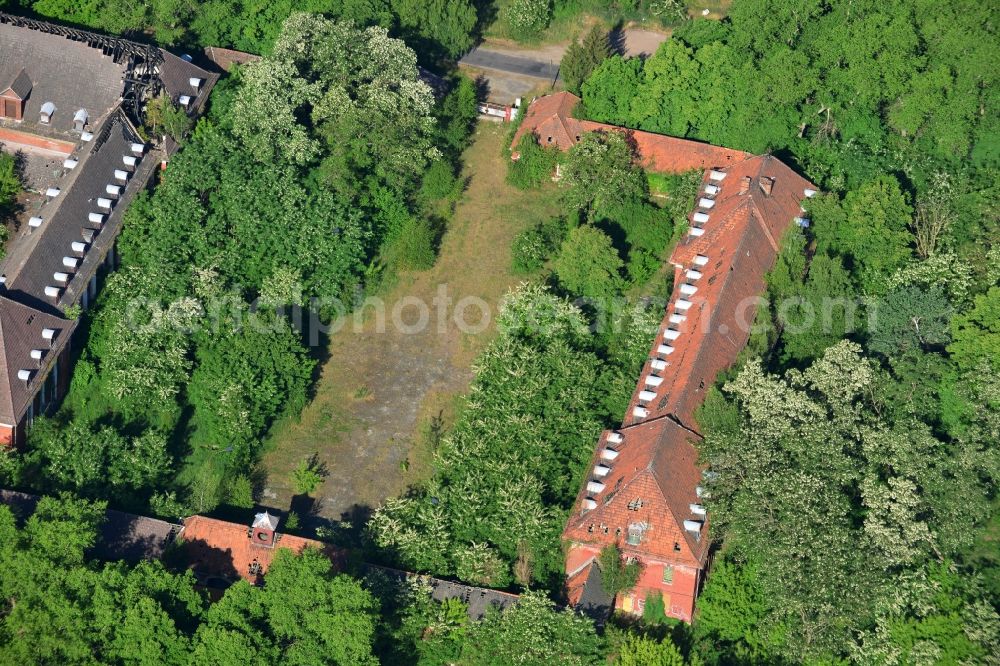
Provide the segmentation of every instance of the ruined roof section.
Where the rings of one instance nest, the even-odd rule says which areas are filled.
[[[39,311],[0,294],[0,422],[9,425],[17,424],[52,364],[69,341],[76,322],[55,315]],[[51,343],[42,335],[45,328],[53,331]],[[32,349],[41,352],[41,358],[36,360],[31,357]],[[24,380],[18,375],[23,371],[28,371],[28,379]]]
[[[205,56],[222,71],[229,72],[236,66],[259,61],[262,56],[236,50],[212,46],[204,47]]]
[[[0,86],[6,87],[17,79],[23,69],[30,81],[21,127],[35,126],[63,132],[72,130],[74,115],[80,109],[87,109],[91,126],[97,126],[102,118],[115,106],[122,94],[125,65],[118,63],[98,49],[62,36],[0,22]],[[56,109],[48,126],[39,124],[41,107],[46,102],[52,102]]]
[[[515,134],[511,147],[514,151],[523,135],[530,132],[536,133],[540,146],[567,150],[577,143],[585,133],[597,131],[608,132],[614,131],[624,133],[634,145],[641,165],[648,170],[669,173],[681,173],[692,170],[703,170],[709,168],[726,168],[752,156],[748,153],[714,146],[700,142],[614,126],[607,124],[573,118],[571,113],[581,99],[567,92],[561,92],[535,99],[529,106],[523,121]]]

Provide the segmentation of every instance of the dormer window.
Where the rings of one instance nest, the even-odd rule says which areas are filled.
[[[40,110],[40,122],[43,124],[50,124],[52,117],[56,110],[54,103],[48,101],[43,103]]]

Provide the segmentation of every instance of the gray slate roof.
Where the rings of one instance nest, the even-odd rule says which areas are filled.
[[[68,343],[77,322],[53,314],[45,313],[0,295],[0,422],[10,426],[16,425],[47,374],[48,370]],[[56,332],[51,345],[42,336],[43,328],[53,328]],[[41,361],[33,360],[30,355],[32,349],[39,349],[44,352]],[[27,382],[18,378],[19,371],[24,369],[31,370],[31,375]]]
[[[33,84],[25,69],[22,69],[15,79],[10,85],[8,89],[12,91],[19,99],[24,100],[31,92]]]
[[[518,595],[493,589],[476,587],[392,568],[378,565],[368,564],[365,568],[371,573],[379,573],[400,583],[409,580],[417,580],[425,582],[430,586],[432,598],[439,602],[448,599],[459,599],[467,604],[469,618],[475,620],[481,620],[490,609],[502,610],[517,603],[519,599]]]
[[[106,253],[117,231],[123,210],[135,192],[145,184],[139,174],[148,175],[142,168],[148,157],[142,159],[127,184],[114,179],[115,170],[133,171],[124,165],[123,156],[134,156],[130,145],[139,139],[123,116],[117,115],[111,119],[106,138],[98,134],[90,144],[81,144],[78,165],[63,177],[60,194],[41,208],[38,214],[43,219],[42,226],[17,239],[5,261],[0,265],[7,278],[8,295],[42,309],[52,309],[58,304],[44,293],[47,286],[63,286],[53,278],[55,272],[65,272],[72,276],[66,290],[75,294],[82,290],[104,256],[92,256],[98,247]],[[113,220],[106,217],[103,225],[89,222],[89,213],[109,214],[97,206],[98,198],[114,198],[105,191],[108,184],[122,186],[122,193],[115,204]],[[83,254],[72,251],[71,242],[84,240],[83,233],[86,229],[94,232],[94,240]],[[77,257],[81,262],[75,271],[63,265],[63,257]]]
[[[95,126],[119,101],[123,88],[124,64],[117,64],[100,50],[58,35],[0,23],[0,90],[5,89],[17,79],[21,70],[25,71],[30,80],[31,86],[20,127],[28,131],[34,126],[65,132],[73,128],[73,115],[81,108],[88,110],[91,125]],[[45,101],[54,103],[56,110],[49,126],[39,125],[40,110]]]
[[[174,540],[181,526],[166,521],[124,512],[108,508],[105,514],[105,519],[99,527],[95,544],[88,552],[89,556],[106,561],[119,561],[138,562],[144,560],[153,560],[161,558],[167,548]],[[10,490],[0,489],[0,503],[9,506],[19,522],[23,523],[33,514],[40,499],[37,495]]]

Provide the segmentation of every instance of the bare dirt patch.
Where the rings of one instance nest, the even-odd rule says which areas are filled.
[[[439,327],[435,298],[444,289],[454,304],[467,296],[482,299],[492,308],[518,279],[510,273],[510,246],[514,235],[536,221],[559,212],[552,190],[521,192],[505,183],[506,166],[502,152],[508,126],[480,122],[473,144],[465,155],[468,186],[445,235],[437,264],[430,270],[401,276],[397,284],[382,296],[386,304],[384,330],[372,308],[367,308],[358,328],[350,321],[330,338],[329,351],[313,400],[296,422],[279,424],[267,445],[263,463],[267,476],[265,503],[280,509],[288,508],[295,493],[292,472],[301,460],[315,452],[330,474],[316,494],[318,516],[338,520],[346,513],[373,508],[429,474],[433,434],[451,422],[471,379],[471,362],[491,337],[492,323],[480,334],[463,333],[453,320],[454,307]],[[420,311],[417,301],[428,304],[430,323],[417,332],[406,332],[393,323],[393,306],[404,329],[418,322]],[[468,324],[478,323],[478,309],[470,305],[465,312]]]

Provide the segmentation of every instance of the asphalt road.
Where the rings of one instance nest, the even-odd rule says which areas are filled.
[[[476,47],[460,60],[460,64],[483,69],[488,69],[553,81],[558,77],[559,69],[558,62],[546,62]]]

